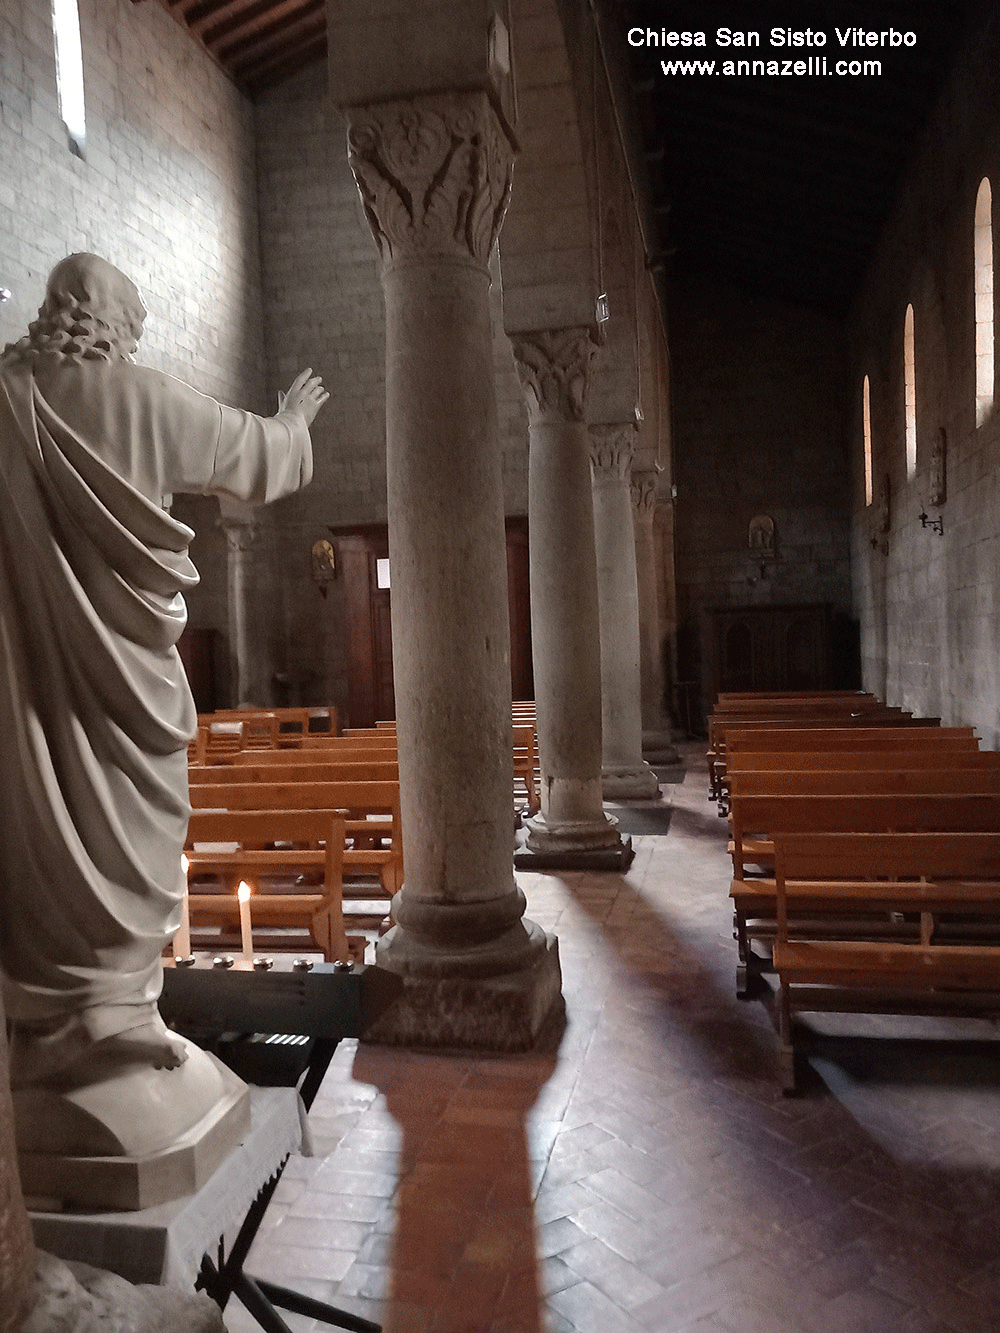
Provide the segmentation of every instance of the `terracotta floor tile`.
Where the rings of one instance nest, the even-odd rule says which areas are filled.
[[[671,809],[667,834],[635,836],[636,859],[627,874],[519,874],[531,916],[559,934],[568,1023],[557,1056],[476,1060],[341,1043],[313,1110],[317,1141],[329,1150],[325,1160],[292,1158],[260,1236],[256,1271],[332,1293],[325,1298],[383,1323],[386,1333],[862,1333],[997,1333],[1000,1216],[1000,1046],[983,1044],[983,1030],[933,1027],[887,1039],[885,1020],[848,1017],[826,1031],[805,1096],[787,1100],[779,1091],[775,1034],[763,1004],[737,1000],[724,823],[707,800],[703,757],[693,745],[686,781],[664,787]],[[246,1333],[248,1316],[233,1307],[233,1333]]]

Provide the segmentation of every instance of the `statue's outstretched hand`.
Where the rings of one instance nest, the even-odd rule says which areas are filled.
[[[330,395],[323,387],[321,377],[313,374],[311,368],[307,368],[297,376],[287,391],[278,395],[279,411],[287,411],[296,412],[304,418],[307,425],[311,424],[322,405],[326,402]]]

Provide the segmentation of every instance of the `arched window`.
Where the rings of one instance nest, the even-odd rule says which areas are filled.
[[[906,474],[908,479],[915,475],[917,450],[915,364],[914,331],[914,315],[912,303],[907,306],[904,323],[904,393]]]
[[[976,424],[981,425],[992,408],[994,400],[994,311],[993,288],[993,250],[991,188],[988,178],[983,178],[978,192],[975,213],[974,252],[976,356]]]
[[[872,448],[869,377],[865,375],[863,383],[862,404],[863,416],[864,475],[865,479],[865,506],[870,506],[873,501],[872,462]]]
[[[59,113],[66,129],[71,151],[80,157],[84,156],[85,134],[85,119],[82,44],[77,0],[52,0],[52,14]]]

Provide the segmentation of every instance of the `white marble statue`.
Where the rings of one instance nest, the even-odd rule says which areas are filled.
[[[138,366],[133,360],[146,311],[138,290],[125,275],[97,256],[78,253],[59,263],[50,276],[43,306],[26,336],[0,355],[0,968],[11,1031],[11,1072],[13,1089],[77,1085],[95,1068],[102,1078],[135,1065],[168,1069],[185,1061],[189,1047],[167,1031],[157,1013],[162,951],[179,925],[182,893],[180,859],[189,811],[186,747],[195,730],[194,704],[175,644],[186,622],[184,595],[198,580],[187,551],[193,532],[163,509],[163,496],[178,492],[216,493],[252,503],[271,501],[308,483],[312,465],[308,426],[328,396],[310,370],[299,375],[270,419],[221,405],[166,374]]]

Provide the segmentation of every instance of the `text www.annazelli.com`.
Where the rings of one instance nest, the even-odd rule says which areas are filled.
[[[825,56],[811,56],[805,59],[766,60],[660,60],[662,73],[667,76],[778,77],[782,76],[803,77],[881,77],[883,63],[878,60],[830,60]]]

